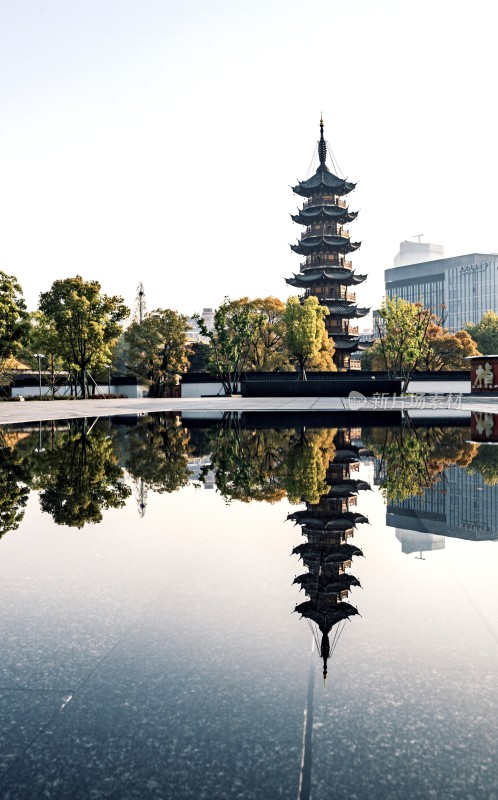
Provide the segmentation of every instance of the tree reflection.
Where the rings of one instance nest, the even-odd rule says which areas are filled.
[[[444,469],[453,464],[464,467],[471,463],[477,451],[477,445],[467,441],[468,437],[468,428],[415,427],[406,419],[402,426],[397,427],[364,429],[362,435],[364,443],[373,450],[380,463],[378,469],[382,491],[388,503],[399,503],[414,495],[421,494],[433,485],[444,478]]]
[[[16,437],[10,436],[5,431],[0,431],[0,538],[7,532],[18,528],[24,516],[25,508],[29,494],[29,470],[21,452],[16,447]]]
[[[141,488],[140,493],[143,498],[148,489],[161,493],[174,491],[186,485],[189,479],[188,460],[189,433],[182,425],[179,417],[163,413],[140,417],[136,425],[131,426],[127,429],[125,441],[117,444],[120,449],[122,462],[130,475]]]
[[[211,432],[209,447],[211,454],[211,467],[215,472],[218,490],[227,502],[238,500],[244,502],[256,500],[274,503],[287,496],[291,502],[298,503],[303,499],[314,503],[326,489],[325,479],[327,467],[335,449],[333,441],[334,431],[318,429],[263,429],[242,427],[237,417],[226,415],[222,424]]]
[[[124,473],[117,461],[107,423],[97,421],[92,426],[84,419],[71,421],[62,428],[52,427],[44,447],[32,461],[32,487],[40,491],[40,503],[43,511],[52,515],[56,524],[80,528],[86,523],[101,522],[103,510],[122,507],[130,492],[124,481]]]
[[[496,446],[484,445],[475,445],[478,449],[477,453],[466,470],[471,474],[479,473],[484,481],[488,486],[494,486],[498,484],[498,449]]]

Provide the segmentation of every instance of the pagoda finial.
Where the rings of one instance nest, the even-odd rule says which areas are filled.
[[[320,163],[323,167],[325,164],[327,152],[327,148],[326,143],[324,137],[324,129],[323,116],[321,112],[320,125],[320,139],[318,143],[318,152]]]

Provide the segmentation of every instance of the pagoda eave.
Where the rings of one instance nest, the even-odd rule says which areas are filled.
[[[293,192],[301,196],[309,197],[318,192],[318,191],[327,190],[337,196],[342,196],[354,190],[356,184],[340,178],[332,173],[325,165],[320,165],[315,174],[310,178],[304,181],[299,181],[297,185],[292,188]]]
[[[346,209],[341,208],[334,206],[320,206],[316,205],[302,210],[296,215],[291,215],[292,220],[299,224],[307,225],[313,222],[324,222],[331,221],[341,223],[348,223],[353,221],[358,217],[358,212],[350,212]]]
[[[341,285],[356,285],[360,284],[366,280],[367,275],[359,275],[350,269],[338,267],[334,268],[325,267],[319,268],[313,267],[300,273],[294,274],[292,278],[285,279],[287,284],[300,288],[306,288],[313,284],[325,284],[331,281],[340,281]]]
[[[331,333],[334,343],[335,349],[347,352],[352,352],[358,349],[359,341],[359,336],[354,336],[340,335],[342,334],[335,335]]]
[[[320,298],[321,304],[326,306],[329,310],[329,313],[333,316],[352,319],[362,315],[358,313],[358,309],[355,303],[345,300],[344,301],[333,298]]]
[[[355,251],[361,246],[361,242],[351,242],[349,238],[338,236],[309,236],[304,238],[295,245],[290,245],[291,249],[298,254],[306,256],[316,252],[329,253],[341,253],[345,254]]]

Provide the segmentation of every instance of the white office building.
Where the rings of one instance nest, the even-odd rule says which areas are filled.
[[[446,327],[451,331],[461,329],[468,322],[475,324],[479,322],[485,312],[491,310],[498,312],[498,253],[489,254],[475,253],[448,258],[434,257],[443,254],[442,246],[418,242],[402,242],[393,268],[385,270],[385,284],[386,294],[389,298],[400,297],[412,303],[419,302],[439,316],[444,316]],[[409,262],[413,258],[418,258],[417,262]]]

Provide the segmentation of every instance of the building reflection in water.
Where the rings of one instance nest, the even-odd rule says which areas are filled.
[[[351,588],[361,585],[359,580],[347,571],[352,567],[353,558],[363,556],[363,552],[351,542],[356,526],[368,522],[366,517],[355,510],[358,492],[371,489],[368,483],[355,477],[361,458],[372,454],[359,444],[352,444],[351,429],[340,429],[334,437],[335,453],[326,472],[327,493],[322,495],[316,503],[306,502],[306,509],[290,513],[288,518],[301,526],[302,536],[306,541],[294,547],[292,552],[301,559],[306,571],[295,578],[294,583],[298,583],[309,599],[296,605],[295,611],[307,620],[313,633],[317,649],[323,662],[323,678],[327,678],[329,659],[333,653],[347,620],[359,613],[356,607],[347,601]]]

